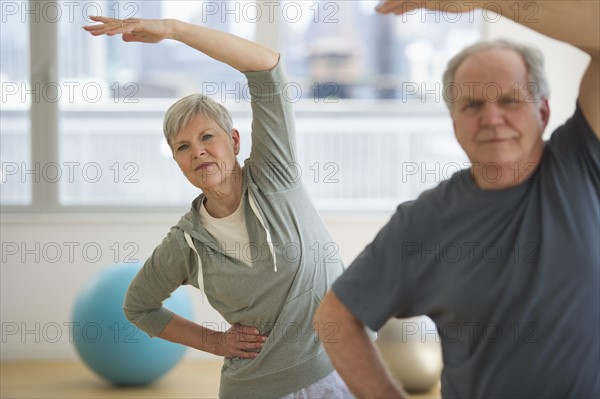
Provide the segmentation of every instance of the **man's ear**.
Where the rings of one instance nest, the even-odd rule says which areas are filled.
[[[539,111],[540,115],[540,119],[542,126],[542,131],[544,131],[549,121],[550,115],[550,110],[549,103],[547,98],[541,98],[540,101]]]

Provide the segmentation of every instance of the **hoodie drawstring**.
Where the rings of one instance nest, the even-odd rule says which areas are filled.
[[[204,289],[203,276],[202,267],[202,263],[201,258],[197,250],[194,245],[191,237],[189,233],[188,232],[184,232],[184,236],[190,248],[196,253],[198,261],[198,285],[200,290],[203,294],[205,293]]]

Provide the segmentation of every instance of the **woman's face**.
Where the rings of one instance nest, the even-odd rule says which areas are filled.
[[[229,184],[237,177],[235,170],[237,163],[236,157],[240,149],[240,141],[239,132],[234,128],[230,135],[213,120],[199,113],[172,140],[172,149],[174,158],[183,173],[192,184],[204,191],[216,190]]]

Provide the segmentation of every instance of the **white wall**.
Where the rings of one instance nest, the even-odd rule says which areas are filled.
[[[3,215],[0,230],[2,245],[2,265],[0,271],[0,314],[2,329],[0,359],[52,359],[75,358],[76,354],[70,334],[71,313],[76,299],[82,287],[93,275],[117,262],[123,262],[128,254],[143,262],[161,241],[171,226],[177,223],[181,214],[114,214],[108,215],[78,214],[74,215]],[[325,222],[334,240],[338,243],[342,258],[347,264],[356,256],[388,219],[387,215],[340,215],[325,216]],[[195,321],[223,323],[223,319],[206,302],[197,290],[189,288],[189,293],[194,306]],[[191,349],[185,356],[206,358],[211,356]]]

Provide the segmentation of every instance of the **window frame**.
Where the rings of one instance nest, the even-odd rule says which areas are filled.
[[[31,203],[27,205],[1,205],[2,213],[20,214],[65,213],[72,214],[79,213],[131,213],[180,212],[188,209],[189,204],[183,205],[66,205],[60,204],[60,184],[42,179],[37,182],[31,182]],[[46,165],[52,163],[59,163],[60,131],[59,117],[60,111],[58,102],[42,101],[32,101],[29,115],[31,165]],[[58,81],[58,24],[54,21],[49,21],[42,18],[38,21],[33,21],[29,17],[28,22],[30,35],[29,46],[31,71],[30,75],[31,85],[39,85],[43,87]],[[256,23],[256,41],[271,48],[279,48],[281,22],[276,18],[270,21],[266,17]],[[397,104],[399,100],[379,100],[370,106],[360,101],[356,102],[362,111],[368,112],[369,107],[376,113],[383,108],[389,108],[386,103]],[[48,3],[43,0],[31,0],[30,7],[41,7],[41,3]],[[351,104],[348,109],[348,115],[357,112]],[[447,112],[441,109],[438,111],[440,116]],[[344,112],[338,112],[337,116],[343,118]],[[302,109],[296,109],[296,113],[304,113]],[[350,104],[355,100],[344,100]],[[349,212],[346,208],[340,212]],[[378,212],[369,209],[369,213]]]

